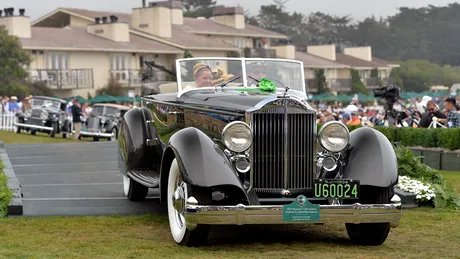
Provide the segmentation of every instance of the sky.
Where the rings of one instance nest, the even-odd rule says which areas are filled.
[[[341,16],[350,15],[356,20],[362,20],[373,15],[377,17],[381,16],[385,17],[396,13],[398,7],[421,7],[430,5],[441,6],[447,5],[448,3],[459,2],[454,0],[289,0],[285,7],[290,13],[295,11],[307,14],[314,12],[322,12]],[[50,12],[59,7],[68,7],[130,13],[131,9],[142,5],[142,0],[39,0],[0,0],[0,9],[14,7],[17,14],[19,8],[26,8],[26,14],[34,20]],[[240,6],[247,10],[252,14],[257,14],[261,5],[273,4],[273,0],[217,0],[217,4],[221,4],[227,6]],[[154,2],[160,0],[146,0],[146,2]]]

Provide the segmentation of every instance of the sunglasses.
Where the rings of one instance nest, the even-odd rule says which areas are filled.
[[[428,109],[428,111],[433,112],[436,110],[434,109]]]

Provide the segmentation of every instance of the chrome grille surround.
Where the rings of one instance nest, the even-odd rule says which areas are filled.
[[[43,109],[32,109],[31,112],[31,117],[37,118],[41,118],[41,115],[43,111]]]
[[[265,100],[254,108],[246,112],[246,121],[253,130],[253,143],[250,149],[251,166],[250,181],[251,188],[254,188],[256,192],[270,193],[272,191],[279,193],[280,190],[304,190],[313,188],[314,166],[314,143],[316,136],[316,111],[292,98],[274,97]]]

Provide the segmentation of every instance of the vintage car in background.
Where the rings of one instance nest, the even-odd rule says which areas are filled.
[[[211,225],[345,223],[348,234],[353,243],[365,245],[380,245],[386,240],[391,227],[398,227],[401,216],[400,198],[393,192],[398,180],[398,166],[393,146],[384,135],[374,129],[365,127],[349,132],[345,125],[335,121],[324,124],[317,134],[316,111],[307,103],[303,63],[291,60],[230,58],[191,58],[176,60],[177,82],[154,86],[154,94],[143,96],[141,107],[132,109],[124,115],[118,142],[119,168],[123,177],[124,192],[130,201],[139,201],[145,199],[150,188],[159,188],[160,200],[167,208],[172,237],[179,245],[196,246],[205,244]]]
[[[48,133],[51,137],[55,137],[56,134],[62,133],[62,138],[67,138],[71,128],[71,120],[67,119],[66,112],[67,103],[65,100],[57,98],[44,96],[34,96],[31,100],[31,109],[21,112],[16,113],[16,120],[14,124],[16,133],[21,133],[22,130],[30,131],[32,135],[35,135],[37,131]]]
[[[81,137],[92,137],[94,141],[98,141],[101,138],[106,138],[110,141],[114,141],[118,138],[120,130],[122,116],[130,109],[130,107],[116,104],[102,103],[92,105],[91,114],[82,120]]]

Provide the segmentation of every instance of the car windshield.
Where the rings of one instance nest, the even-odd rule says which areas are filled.
[[[93,108],[92,106],[91,113],[96,116],[101,116],[103,115],[104,107],[102,106],[94,106]]]
[[[61,102],[57,101],[55,101],[47,99],[41,99],[37,98],[32,100],[32,106],[34,107],[38,106],[40,107],[49,108],[60,109]]]
[[[230,82],[225,86],[230,87],[257,87],[260,80],[264,78],[272,81],[277,88],[284,89],[287,85],[290,89],[305,92],[305,83],[303,73],[303,64],[299,61],[276,59],[258,59],[236,58],[191,58],[177,60],[178,91],[180,93],[198,88],[222,86],[226,82]]]
[[[106,116],[115,117],[119,116],[120,113],[118,109],[113,107],[103,106],[94,106],[91,111],[92,114],[96,116]]]

